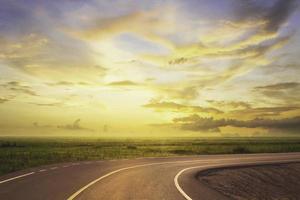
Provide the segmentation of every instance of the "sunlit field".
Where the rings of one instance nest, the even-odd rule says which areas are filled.
[[[145,157],[179,156],[188,155],[223,154],[256,153],[279,152],[300,152],[300,138],[233,138],[211,139],[184,138],[144,139],[93,139],[49,138],[45,139],[31,138],[0,138],[0,174],[4,174],[15,171],[31,167],[55,163],[92,160],[132,158]]]

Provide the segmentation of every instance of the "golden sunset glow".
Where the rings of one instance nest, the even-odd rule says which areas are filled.
[[[300,27],[298,2],[290,0],[284,1],[271,0],[267,1],[204,1],[97,1],[42,1],[38,3],[18,3],[11,1],[1,2],[0,37],[0,134],[7,136],[74,136],[117,137],[138,136],[142,137],[223,136],[249,136],[294,135],[300,131],[300,71],[299,58],[300,36],[298,27]]]

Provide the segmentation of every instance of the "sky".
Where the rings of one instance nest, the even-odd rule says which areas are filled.
[[[2,0],[0,8],[0,136],[75,136],[118,137],[172,137],[291,136],[300,135],[300,31],[300,20],[299,0],[223,0],[114,0],[110,1],[96,0]]]

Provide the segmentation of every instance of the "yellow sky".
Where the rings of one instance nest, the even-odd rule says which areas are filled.
[[[298,54],[300,45],[298,1],[271,0],[264,2],[251,1],[242,3],[231,0],[223,1],[177,1],[115,1],[111,2],[99,1],[68,1],[32,2],[26,5],[19,2],[5,2],[0,10],[2,18],[0,22],[0,134],[8,136],[17,135],[34,136],[140,136],[144,137],[161,136],[259,136],[296,134],[300,127],[300,79]]]

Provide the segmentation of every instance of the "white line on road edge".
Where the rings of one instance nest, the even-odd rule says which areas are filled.
[[[58,167],[51,167],[53,168],[49,168],[52,170],[58,169]]]
[[[181,188],[178,182],[178,179],[180,175],[189,170],[199,168],[217,167],[222,166],[226,167],[226,165],[222,164],[214,164],[212,165],[196,166],[183,169],[177,173],[175,177],[174,178],[174,183],[177,189],[186,200],[194,200],[189,196],[187,195],[185,191]],[[258,161],[254,162],[236,163],[232,163],[228,164],[229,168],[231,165],[240,165],[257,164],[273,163],[275,164],[279,162],[292,161],[300,161],[298,160],[275,160],[271,161]]]
[[[0,184],[14,180],[20,178],[34,174],[36,172],[31,172],[29,173],[28,173],[18,176],[11,178],[1,181],[0,180]]]
[[[130,169],[134,169],[135,168],[148,166],[166,164],[187,163],[200,162],[214,162],[219,161],[238,160],[242,160],[253,159],[253,157],[247,157],[245,158],[234,158],[218,159],[212,160],[214,159],[188,160],[182,161],[178,161],[160,162],[152,163],[137,165],[119,169],[111,172],[100,177],[91,182],[86,185],[70,196],[67,200],[71,200],[75,199],[78,195],[91,186],[103,179],[107,177],[117,173],[123,171]],[[270,158],[269,154],[268,156],[264,156],[256,157],[256,159]],[[283,157],[285,157],[284,155]]]

